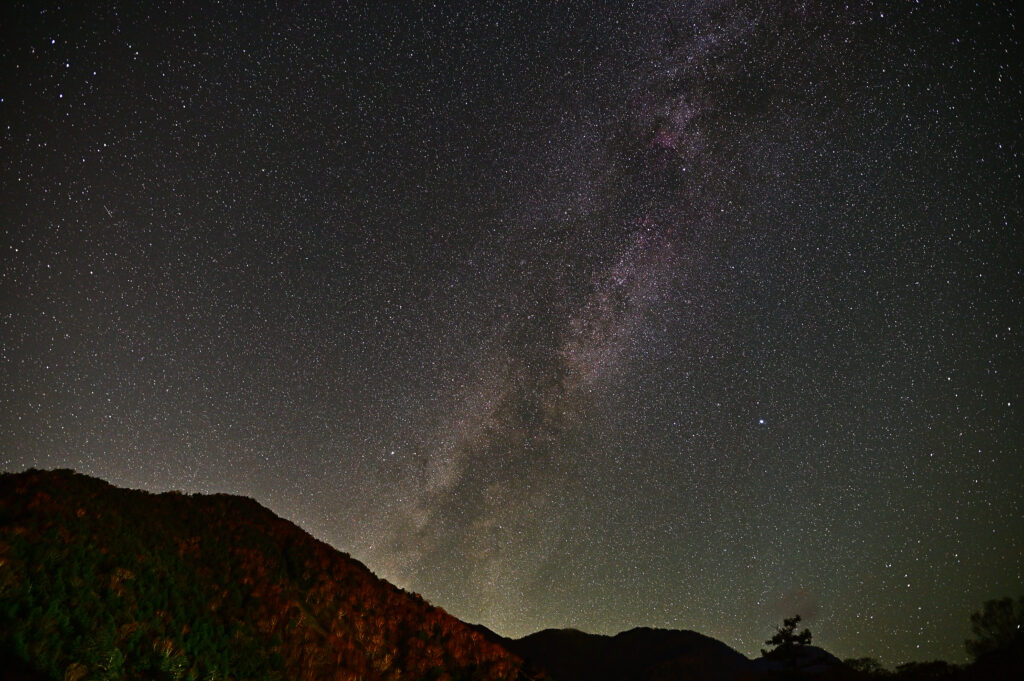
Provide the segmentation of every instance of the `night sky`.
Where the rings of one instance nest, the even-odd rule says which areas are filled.
[[[938,658],[962,662],[970,614],[990,598],[1020,594],[1024,576],[1024,265],[1021,26],[1008,2],[864,2],[569,2],[245,3],[4,4],[0,50],[0,470],[69,467],[125,487],[245,494],[460,618],[514,637],[552,626],[609,634],[635,626],[694,629],[754,655],[785,616],[802,613],[818,643],[841,657],[872,655],[887,663]]]

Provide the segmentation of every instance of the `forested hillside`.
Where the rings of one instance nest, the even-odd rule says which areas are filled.
[[[319,541],[249,499],[224,495],[153,494],[116,488],[104,482],[68,471],[0,474],[0,647],[10,663],[20,662],[52,679],[354,679],[514,679],[523,676],[521,660],[442,610],[379,579],[357,561]]]

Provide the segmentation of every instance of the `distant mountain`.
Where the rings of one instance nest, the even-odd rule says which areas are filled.
[[[518,640],[507,641],[506,646],[524,659],[537,665],[559,681],[656,681],[672,679],[700,679],[708,681],[728,681],[753,672],[752,662],[722,642],[691,631],[682,631],[638,628],[612,636],[593,635],[570,629],[542,631]]]
[[[366,567],[274,515],[251,499],[222,495],[153,494],[116,488],[99,480],[67,471],[0,474],[0,678],[84,681],[91,679],[226,679],[363,680],[436,679],[440,681],[533,679],[518,657],[442,610],[375,577]]]
[[[974,664],[962,667],[940,661],[900,664],[895,671],[864,672],[847,665],[827,651],[812,645],[799,646],[788,653],[780,651],[751,660],[721,642],[694,632],[638,628],[613,636],[593,635],[570,629],[541,631],[518,640],[502,639],[486,629],[482,632],[558,681],[930,681],[1021,681],[1024,677],[1024,661],[1018,652],[1006,651],[981,658]]]

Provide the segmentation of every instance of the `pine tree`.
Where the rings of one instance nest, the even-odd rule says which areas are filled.
[[[801,647],[811,644],[812,635],[808,628],[796,634],[796,629],[802,618],[798,615],[784,619],[783,626],[779,628],[774,636],[764,643],[775,647],[771,650],[761,649],[762,656],[776,658],[786,661],[791,670],[795,670],[798,665]]]

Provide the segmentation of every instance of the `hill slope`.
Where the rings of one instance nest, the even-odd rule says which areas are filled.
[[[525,678],[521,660],[454,617],[379,579],[357,561],[319,541],[249,499],[224,495],[152,494],[119,488],[70,471],[0,474],[0,651],[10,668],[24,660],[44,678],[63,679],[317,679],[437,679],[446,681]]]

